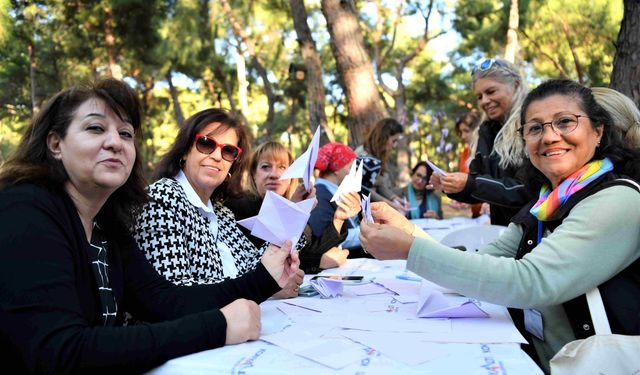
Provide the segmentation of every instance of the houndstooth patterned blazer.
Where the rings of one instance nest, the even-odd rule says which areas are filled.
[[[225,279],[223,274],[221,257],[216,245],[216,239],[210,231],[208,220],[202,216],[196,207],[190,203],[184,190],[176,180],[164,178],[147,187],[150,199],[137,218],[134,235],[139,246],[145,253],[147,258],[161,275],[173,283],[180,285],[205,284],[217,283]],[[267,245],[257,249],[237,227],[233,213],[220,202],[216,201],[213,206],[218,222],[218,231],[219,241],[224,242],[231,250],[238,272],[238,277],[254,269]],[[307,241],[300,239],[298,246],[304,245]]]

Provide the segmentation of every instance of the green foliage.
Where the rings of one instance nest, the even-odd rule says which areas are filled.
[[[622,16],[622,0],[532,0],[526,10],[526,16],[521,22],[522,31],[520,36],[524,59],[531,62],[537,74],[542,78],[554,78],[562,76],[571,79],[581,81],[590,86],[599,86],[608,85],[609,79],[613,66],[613,60],[615,53],[615,42]],[[582,74],[580,77],[577,66],[581,66]]]
[[[112,13],[115,57],[129,83],[139,91],[144,104],[145,131],[142,152],[149,171],[170,146],[178,129],[165,77],[170,69],[174,74],[180,103],[185,117],[214,104],[230,109],[232,102],[239,108],[237,64],[240,53],[246,53],[248,47],[235,37],[219,0],[0,0],[0,161],[14,148],[32,116],[32,105],[38,106],[61,88],[109,74],[105,25],[108,11]],[[454,117],[476,105],[470,86],[469,70],[478,57],[501,55],[505,42],[510,0],[459,0],[452,5],[446,0],[439,0],[432,16],[434,21],[446,14],[451,14],[453,29],[461,36],[448,61],[436,61],[430,45],[410,62],[401,75],[406,88],[407,126],[415,120],[418,128],[408,135],[414,158],[428,156],[442,167],[451,166],[456,160],[457,138],[452,135]],[[583,70],[581,77],[587,85],[606,85],[612,68],[614,43],[622,16],[622,0],[520,0],[520,57],[535,79],[559,76],[559,67],[572,79],[578,79],[575,61],[569,47],[570,40]],[[311,136],[308,124],[305,84],[289,79],[289,65],[302,63],[287,0],[244,1],[229,0],[235,16],[242,24],[247,37],[254,43],[256,55],[266,70],[276,95],[275,123],[270,137],[288,145],[297,156],[307,145]],[[405,1],[397,31],[393,34],[397,1],[380,0],[380,15],[371,12],[374,2],[357,2],[367,48],[372,52],[377,17],[381,17],[380,46],[384,52],[393,44],[393,48],[379,68],[384,77],[393,79],[398,61],[414,50],[423,30],[421,14],[428,1]],[[337,75],[329,38],[319,1],[307,2],[308,22],[317,47],[325,77],[328,125],[339,142],[348,143],[346,100]],[[255,136],[262,133],[267,115],[267,102],[262,81],[246,56],[249,112],[243,114]],[[30,45],[34,52],[35,80],[35,103],[31,99],[31,85],[28,52]],[[447,28],[445,24],[433,23],[432,35],[438,32],[437,27]],[[395,105],[391,96],[383,94],[390,107]],[[441,137],[445,132],[444,150],[441,146]],[[231,97],[227,95],[225,83],[230,87]]]

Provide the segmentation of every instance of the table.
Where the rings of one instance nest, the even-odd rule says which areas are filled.
[[[477,218],[459,217],[455,217],[447,219],[436,219],[430,218],[412,219],[411,221],[435,239],[439,241],[446,235],[452,231],[458,229],[477,225],[488,224],[490,223],[490,217],[487,215],[482,215]]]
[[[150,374],[352,374],[543,374],[535,364],[519,347],[519,333],[509,333],[513,325],[504,307],[482,302],[480,306],[492,315],[490,319],[423,319],[415,317],[415,304],[403,304],[399,302],[408,292],[395,296],[389,293],[364,295],[361,291],[377,288],[378,284],[391,285],[394,280],[410,290],[419,290],[421,283],[395,277],[399,275],[417,276],[405,270],[406,261],[380,261],[372,259],[350,259],[345,267],[324,271],[325,274],[356,274],[377,282],[358,286],[344,286],[343,296],[338,298],[301,297],[287,300],[269,300],[261,304],[262,320],[261,340],[210,350],[174,359],[151,371]],[[492,343],[495,331],[511,337],[504,343]],[[398,320],[399,314],[407,314],[413,318]],[[338,326],[356,327],[344,330]],[[482,326],[490,330],[475,329]]]

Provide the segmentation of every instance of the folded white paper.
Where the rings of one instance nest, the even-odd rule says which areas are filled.
[[[348,193],[353,192],[360,192],[363,174],[363,162],[359,162],[361,163],[353,162],[349,172],[342,181],[338,188],[333,196],[330,201],[332,202],[339,201],[341,196]]]
[[[302,178],[305,188],[309,193],[312,189],[312,182],[311,182],[318,155],[319,148],[321,127],[319,125],[310,144],[305,152],[293,162],[280,178],[279,180],[295,178]]]
[[[337,280],[326,278],[321,278],[316,279],[310,281],[311,286],[319,293],[322,298],[329,298],[336,297],[343,294],[343,284],[341,280]]]
[[[446,172],[428,160],[426,160],[426,163],[432,168],[434,172],[443,176],[447,176],[447,172]]]
[[[427,286],[421,287],[417,308],[417,316],[425,318],[487,318],[490,316],[474,302],[469,300],[460,304],[450,304],[442,293]]]
[[[258,215],[237,222],[251,231],[251,234],[266,241],[281,247],[285,240],[291,240],[293,243],[293,249],[301,236],[308,220],[314,203],[315,198],[309,199],[296,203],[290,201],[271,191],[267,191]]]
[[[361,199],[361,208],[363,215],[363,220],[368,223],[374,223],[374,220],[371,211],[371,206],[370,195],[368,195]]]

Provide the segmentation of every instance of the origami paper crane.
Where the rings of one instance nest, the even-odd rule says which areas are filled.
[[[310,285],[319,293],[322,298],[329,298],[338,296],[343,294],[343,284],[341,280],[337,280],[326,278],[318,278],[318,279],[310,281]]]
[[[312,210],[315,198],[309,199],[296,203],[290,201],[271,191],[267,191],[258,215],[242,220],[238,221],[239,224],[250,230],[252,235],[281,247],[285,240],[291,240],[293,243],[292,252],[303,232]]]
[[[355,161],[351,167],[350,172],[346,175],[333,196],[330,201],[332,202],[339,201],[340,197],[344,194],[352,192],[360,192],[363,174],[363,164],[361,161],[357,167]]]
[[[321,127],[319,125],[306,151],[295,160],[284,173],[279,180],[295,178],[303,178],[303,183],[307,192],[311,192],[312,188],[311,178],[312,178],[315,165],[318,155],[319,148]]]
[[[426,159],[426,163],[432,168],[434,172],[443,176],[447,176],[447,172],[446,172],[440,168],[430,161]]]
[[[368,223],[374,223],[374,219],[371,212],[371,208],[370,195],[366,195],[361,201],[361,208],[363,216],[363,221],[367,222]]]
[[[431,288],[421,287],[420,295],[417,306],[417,316],[425,318],[487,318],[490,316],[475,303],[471,299],[461,304],[450,304],[441,292]]]

